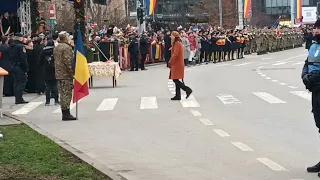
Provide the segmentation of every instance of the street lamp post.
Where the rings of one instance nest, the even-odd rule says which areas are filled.
[[[223,25],[223,22],[222,19],[223,21],[222,16],[222,0],[219,0],[219,15],[220,27],[224,26]]]

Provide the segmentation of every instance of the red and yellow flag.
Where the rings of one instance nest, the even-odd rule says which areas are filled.
[[[245,0],[243,1],[244,5],[243,3],[244,11],[244,19],[248,19],[249,18],[249,14],[251,7],[251,0]]]

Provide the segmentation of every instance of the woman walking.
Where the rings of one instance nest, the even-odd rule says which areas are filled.
[[[181,89],[183,89],[186,93],[186,99],[191,95],[192,91],[192,89],[185,85],[183,81],[184,77],[184,70],[185,66],[184,61],[184,49],[179,32],[173,31],[171,34],[172,50],[172,54],[171,58],[169,62],[170,71],[170,75],[169,79],[172,79],[175,84],[176,89],[176,93],[175,97],[171,98],[171,100],[181,100]],[[182,79],[182,82],[179,80]]]

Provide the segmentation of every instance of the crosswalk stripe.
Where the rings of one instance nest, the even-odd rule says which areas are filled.
[[[272,82],[280,82],[277,80],[272,80]]]
[[[186,100],[184,96],[183,99],[180,101],[183,107],[185,108],[200,107],[199,103],[197,101],[193,95],[189,95],[191,96],[187,99]]]
[[[14,115],[21,115],[28,114],[28,113],[36,108],[44,102],[29,102],[29,103],[20,108],[12,113]]]
[[[287,64],[289,62],[278,62],[280,63],[271,64],[275,66]]]
[[[309,93],[305,91],[291,91],[290,93],[294,94],[295,95],[305,99],[311,101],[311,93]]]
[[[234,66],[238,67],[239,66],[243,66],[251,64],[251,62],[246,62],[248,63],[243,63],[235,65]]]
[[[279,84],[284,86],[288,84],[285,83],[279,83]]]
[[[61,108],[60,107],[58,108],[51,113],[56,113],[54,114],[58,113],[61,113]],[[74,108],[76,105],[76,103],[72,103],[71,101],[70,106],[70,110]],[[79,100],[78,103],[79,103],[83,100]]]
[[[241,102],[237,99],[231,95],[223,94],[221,94],[217,96],[224,105],[236,104],[240,104]]]
[[[299,87],[293,86],[287,86],[292,89],[297,89]]]
[[[210,120],[201,118],[199,119],[204,125],[208,126],[212,126],[213,124]]]
[[[157,109],[158,107],[156,97],[142,97],[141,100],[140,109]]]
[[[119,98],[106,98],[108,99],[104,99],[101,103],[97,109],[97,111],[110,111],[114,109],[117,103],[118,99]]]
[[[304,62],[300,62],[292,64],[293,65],[300,65],[306,63]]]
[[[195,117],[199,117],[203,115],[198,111],[196,110],[191,109],[193,110],[190,110],[191,114],[195,116]]]
[[[225,63],[222,64],[216,64],[215,66],[219,67],[222,66],[227,66],[231,64]]]
[[[253,149],[244,144],[240,142],[231,142],[232,144],[241,150],[246,152],[251,151],[252,153]]]
[[[219,136],[224,137],[229,137],[230,135],[221,129],[213,129],[213,131],[219,135]]]
[[[253,92],[253,94],[267,102],[271,104],[277,104],[286,103],[286,102],[268,93],[264,92]]]
[[[277,171],[287,171],[285,168],[274,162],[267,158],[257,158],[257,160],[268,167],[272,170]]]

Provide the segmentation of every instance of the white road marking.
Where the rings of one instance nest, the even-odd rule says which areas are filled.
[[[251,64],[251,62],[246,62],[248,63],[243,63],[235,65],[233,66],[243,66]]]
[[[175,83],[172,81],[168,81],[168,85],[173,85]]]
[[[213,125],[213,124],[210,120],[201,118],[199,119],[204,125],[209,126]]]
[[[265,74],[261,74],[262,77],[266,77],[266,75]]]
[[[229,137],[230,135],[224,131],[220,129],[214,129],[212,130],[220,136],[223,137]]]
[[[279,83],[279,84],[284,86],[288,84],[285,83]]]
[[[262,60],[268,60],[272,58],[270,58],[262,58]]]
[[[110,111],[114,109],[117,103],[118,99],[119,98],[107,98],[103,100],[99,106],[96,111]]]
[[[51,113],[61,113],[61,108],[60,107],[58,108],[54,111]],[[75,107],[77,103],[72,103],[71,101],[70,106],[70,110],[74,108]],[[79,103],[83,100],[82,99],[77,102]]]
[[[183,99],[180,101],[183,107],[185,108],[196,107],[200,107],[199,103],[197,101],[193,95],[189,95],[191,96],[187,99],[186,100],[184,96]]]
[[[248,152],[250,151],[251,153],[253,150],[253,149],[244,144],[240,142],[231,142],[232,144],[238,148],[243,151]]]
[[[291,57],[283,60],[278,61],[276,62],[281,62],[293,59],[303,56],[306,56],[308,54],[302,54],[300,55]]]
[[[279,62],[271,65],[275,66],[282,65],[284,64],[287,64],[289,62]]]
[[[14,115],[21,115],[28,114],[28,113],[36,108],[44,102],[29,102],[29,103],[24,105],[24,106],[17,110],[12,113]]]
[[[300,65],[306,63],[304,62],[300,62],[292,64],[293,65]]]
[[[195,117],[199,117],[203,115],[198,111],[196,110],[190,110],[190,111]]]
[[[286,103],[286,102],[268,93],[264,92],[253,92],[253,94],[271,104],[279,104]]]
[[[288,87],[293,89],[297,89],[297,87],[293,86],[288,86]]]
[[[268,77],[264,77],[268,80],[272,79],[269,77]]]
[[[271,170],[276,171],[287,171],[285,168],[274,162],[267,158],[257,158],[257,160],[271,169]]]
[[[217,96],[224,105],[236,104],[240,104],[241,102],[237,99],[231,95],[223,94],[221,94]]]
[[[225,64],[218,64],[214,66],[218,66],[216,67],[231,65],[227,63],[223,63]]]
[[[177,93],[174,91],[170,91],[172,92],[170,93],[175,95]]]
[[[293,180],[306,180],[304,179],[290,179]]]
[[[172,84],[168,84],[168,88],[173,88],[175,86]]]
[[[173,80],[171,79],[167,80],[170,82],[173,82]]]
[[[171,91],[175,91],[175,88],[173,87],[168,89]]]
[[[305,99],[311,101],[311,93],[309,93],[305,91],[291,91],[290,93],[294,94],[295,95]]]
[[[272,82],[280,82],[277,80],[272,80]]]
[[[140,109],[157,109],[158,107],[156,97],[141,97],[141,100]]]

